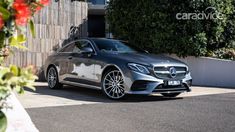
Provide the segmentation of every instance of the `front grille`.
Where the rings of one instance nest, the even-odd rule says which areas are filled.
[[[183,85],[177,86],[168,86],[160,85],[154,89],[153,92],[163,93],[168,92],[185,91],[189,91],[189,89]]]
[[[183,84],[178,86],[166,86],[162,84],[162,85],[157,86],[154,90],[153,92],[163,93],[170,92],[177,92],[188,91],[189,93],[190,89],[188,87]]]
[[[154,72],[157,78],[164,79],[164,80],[177,79],[177,80],[182,79],[185,77],[187,70],[187,68],[186,67],[172,66],[167,67],[161,66],[157,66],[159,67],[154,67]],[[176,73],[173,77],[170,71],[170,68],[175,68]]]

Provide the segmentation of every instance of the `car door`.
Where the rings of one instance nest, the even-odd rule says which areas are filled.
[[[70,57],[71,57],[70,63],[69,65],[68,72],[70,75],[70,81],[77,83],[92,85],[96,85],[94,83],[94,61],[95,63],[94,59],[95,52],[94,48],[93,48],[91,43],[87,40],[80,40],[75,42],[73,52]],[[86,47],[92,48],[94,52],[94,53],[90,54],[83,54],[82,51],[83,48],[88,48]]]
[[[70,43],[65,46],[59,51],[58,52],[58,56],[59,56],[56,61],[57,61],[59,68],[58,75],[59,73],[59,79],[62,81],[66,80],[67,77],[68,79],[68,69],[67,69],[70,62],[70,58],[69,57],[72,52],[74,48],[74,43],[72,43],[74,42]]]

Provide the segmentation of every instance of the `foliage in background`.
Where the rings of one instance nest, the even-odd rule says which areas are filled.
[[[132,44],[154,53],[174,53],[180,56],[187,56],[191,55],[196,56],[206,56],[210,53],[224,47],[233,48],[232,44],[235,39],[235,0],[130,0],[126,1],[122,0],[110,0],[109,5],[107,8],[107,17],[111,30],[116,38],[128,40]],[[211,12],[218,12],[223,14],[223,19],[183,20],[176,20],[176,13],[198,13],[205,12],[207,7],[212,7],[216,8]]]
[[[223,59],[234,60],[235,62],[235,49],[233,48],[223,48],[219,49],[211,53],[211,55],[208,55],[208,56],[216,58]]]
[[[9,53],[14,51],[16,49],[28,49],[23,45],[26,41],[26,38],[24,34],[26,31],[26,27],[28,23],[28,27],[29,26],[33,36],[35,36],[34,26],[33,22],[31,18],[37,11],[41,10],[43,6],[48,5],[50,1],[48,0],[0,0],[0,131],[6,131],[7,120],[4,114],[1,109],[8,108],[8,104],[5,102],[7,98],[11,93],[12,90],[14,90],[18,93],[22,94],[24,91],[24,86],[29,88],[34,89],[33,84],[37,78],[34,74],[34,70],[31,66],[24,68],[20,68],[16,66],[12,65],[8,67],[4,66],[4,60],[8,58]]]

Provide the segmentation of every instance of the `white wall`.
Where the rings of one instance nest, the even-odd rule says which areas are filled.
[[[224,60],[211,58],[205,57],[201,57],[199,58],[193,57],[179,58],[175,56],[170,56],[179,59],[184,62],[187,63],[190,69],[193,80],[193,85],[209,86],[224,87],[230,87],[235,88],[235,61]]]

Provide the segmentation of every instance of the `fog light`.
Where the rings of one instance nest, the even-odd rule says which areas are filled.
[[[142,91],[146,90],[146,89],[148,82],[147,81],[143,81],[139,80],[140,81],[135,81],[132,85],[131,90],[134,91]]]

